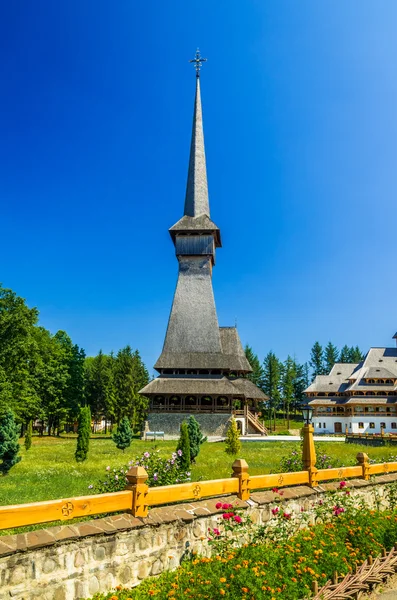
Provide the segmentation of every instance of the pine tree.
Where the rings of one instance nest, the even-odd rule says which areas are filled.
[[[201,444],[207,441],[207,437],[203,437],[201,430],[200,425],[193,415],[191,415],[188,420],[188,431],[190,446],[190,459],[191,463],[195,463],[195,460],[199,453]]]
[[[2,461],[0,464],[0,473],[6,475],[13,466],[18,463],[21,459],[18,455],[20,448],[18,440],[18,428],[15,422],[13,411],[8,410],[4,416],[0,420],[0,460]]]
[[[112,437],[114,442],[116,443],[116,448],[124,450],[130,446],[133,438],[133,434],[128,417],[123,417],[117,429],[117,432],[114,433]]]
[[[274,353],[271,350],[265,357],[263,365],[263,378],[262,389],[269,398],[268,403],[270,422],[270,430],[271,428],[271,419],[274,418],[274,430],[275,428],[275,413],[280,403],[280,395],[281,377],[282,365]]]
[[[295,372],[296,374],[293,382],[294,392],[294,398],[293,405],[295,411],[300,408],[301,404],[306,403],[306,398],[303,392],[309,385],[309,371],[307,362],[302,365],[294,361],[295,365]]]
[[[326,347],[324,352],[325,368],[328,374],[329,373],[333,367],[335,363],[337,363],[339,359],[339,353],[337,347],[335,346],[330,342],[329,341]]]
[[[32,442],[32,420],[29,420],[26,431],[25,436],[24,443],[26,451],[27,451],[31,448]]]
[[[235,418],[231,418],[230,424],[227,431],[225,443],[225,453],[232,455],[236,455],[240,452],[241,448],[241,443],[239,437],[239,432]]]
[[[252,348],[247,344],[245,347],[245,355],[252,369],[252,373],[248,374],[246,377],[259,387],[261,387],[263,378],[263,368],[259,359],[257,355],[254,353]]]
[[[186,421],[181,424],[180,431],[180,438],[179,438],[176,450],[178,457],[177,459],[179,463],[181,468],[185,471],[189,471],[190,467],[190,443],[188,425]]]
[[[89,406],[85,406],[81,407],[78,420],[78,434],[77,445],[75,454],[75,458],[77,462],[81,462],[86,460],[88,454],[89,446],[89,442],[91,431],[91,414]]]
[[[323,351],[322,346],[316,341],[311,350],[310,360],[309,363],[312,369],[312,382],[316,376],[325,374],[324,359]]]
[[[364,358],[364,354],[363,354],[358,346],[356,346],[350,348],[350,360],[349,362],[353,363],[357,363],[361,362]]]

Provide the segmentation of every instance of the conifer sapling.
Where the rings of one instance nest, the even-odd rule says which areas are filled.
[[[233,455],[237,455],[241,449],[241,443],[239,437],[239,432],[236,420],[232,418],[226,434],[225,449],[226,453]]]
[[[123,450],[123,452],[130,446],[133,438],[133,434],[130,423],[129,419],[125,416],[121,420],[117,430],[112,436],[113,440],[116,444],[117,448]]]
[[[188,431],[190,446],[190,461],[195,464],[195,460],[199,453],[201,444],[207,441],[207,437],[203,437],[201,430],[200,425],[193,415],[190,415],[188,422]]]
[[[91,431],[91,412],[88,406],[80,407],[80,411],[78,419],[78,434],[77,445],[75,454],[75,458],[77,462],[81,462],[86,460],[88,454],[89,446],[89,442]]]
[[[22,459],[18,455],[20,448],[18,440],[18,428],[15,422],[14,415],[11,410],[7,410],[4,416],[0,418],[0,461],[0,473],[6,475],[11,468]]]
[[[27,451],[31,448],[32,442],[32,420],[29,420],[26,431],[25,436],[24,442],[25,448]]]

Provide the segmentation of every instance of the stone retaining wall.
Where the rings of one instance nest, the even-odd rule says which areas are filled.
[[[180,432],[180,426],[184,420],[188,420],[191,413],[199,423],[204,436],[225,436],[228,428],[231,417],[231,413],[206,413],[200,414],[199,412],[185,413],[181,412],[169,413],[163,413],[149,412],[148,417],[149,431],[163,431],[166,436],[179,436]]]
[[[20,534],[0,537],[0,600],[76,600],[89,597],[98,591],[109,591],[117,585],[134,586],[147,576],[160,574],[163,570],[176,568],[183,557],[195,553],[208,554],[210,550],[206,542],[208,528],[216,526],[221,512],[214,507],[218,501],[236,502],[249,513],[254,522],[263,523],[271,518],[271,509],[279,496],[270,491],[253,493],[249,502],[239,500],[234,496],[205,500],[192,503],[151,509],[147,518],[139,519],[127,514],[119,515]],[[304,486],[284,488],[282,503],[289,512],[300,512],[302,506],[307,511],[325,491],[338,488],[338,483],[329,483],[315,489]],[[349,486],[354,495],[364,496],[369,503],[373,501],[373,487],[377,488],[378,496],[383,496],[385,485],[397,480],[397,473],[374,478],[375,481],[349,480]]]

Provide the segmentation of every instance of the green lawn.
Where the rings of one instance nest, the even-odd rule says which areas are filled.
[[[158,447],[168,457],[175,448],[176,441],[158,442],[154,443],[135,440],[125,453],[117,449],[111,439],[91,440],[89,458],[83,463],[75,463],[74,456],[76,440],[42,437],[34,437],[32,447],[27,453],[22,445],[21,453],[22,459],[10,472],[7,476],[0,478],[0,505],[16,504],[89,494],[88,485],[95,482],[104,475],[106,466],[114,467],[121,466],[142,452]],[[281,456],[288,454],[293,449],[299,449],[299,442],[244,442],[239,457],[247,459],[250,474],[277,472]],[[197,464],[192,466],[192,480],[223,478],[230,476],[233,458],[225,453],[223,443],[205,443],[197,460]],[[393,448],[373,448],[341,443],[328,442],[317,445],[318,449],[338,459],[344,464],[354,464],[356,454],[360,451],[367,452],[369,456],[383,460],[393,452]]]

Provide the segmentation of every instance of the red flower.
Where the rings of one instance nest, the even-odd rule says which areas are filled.
[[[276,507],[272,509],[272,514],[275,515],[279,512],[279,507]]]
[[[279,493],[279,489],[276,487],[275,487],[270,490],[274,493]]]
[[[240,523],[242,522],[242,518],[238,515],[235,515],[234,518],[235,522]]]
[[[225,513],[221,516],[223,516],[223,519],[229,520],[233,515],[233,513]]]
[[[346,481],[341,481],[339,485],[339,489],[340,487],[341,489],[345,487],[347,485]]]
[[[217,508],[215,509],[219,509],[223,507],[222,503],[221,502],[217,502],[215,507]]]
[[[222,508],[225,510],[233,508],[232,504],[224,503],[223,505],[222,503]]]
[[[289,513],[284,512],[283,515],[284,518],[288,520],[289,519],[291,518],[291,514]]]

